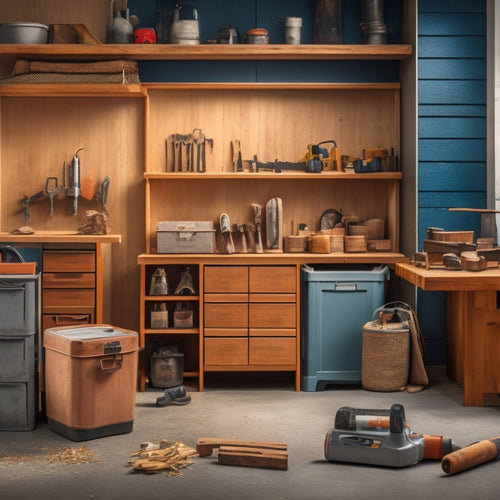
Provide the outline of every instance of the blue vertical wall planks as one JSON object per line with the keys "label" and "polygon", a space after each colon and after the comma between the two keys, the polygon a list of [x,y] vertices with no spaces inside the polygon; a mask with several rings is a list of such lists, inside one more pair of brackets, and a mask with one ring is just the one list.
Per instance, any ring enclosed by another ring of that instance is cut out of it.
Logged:
{"label": "blue vertical wall planks", "polygon": [[[419,0],[418,6],[418,242],[420,249],[428,226],[442,227],[447,230],[474,230],[477,237],[480,231],[480,218],[478,214],[449,212],[450,207],[486,208],[486,1],[448,0]],[[418,291],[419,320],[426,339],[428,354],[426,362],[430,364],[446,363],[446,297],[444,293]]]}

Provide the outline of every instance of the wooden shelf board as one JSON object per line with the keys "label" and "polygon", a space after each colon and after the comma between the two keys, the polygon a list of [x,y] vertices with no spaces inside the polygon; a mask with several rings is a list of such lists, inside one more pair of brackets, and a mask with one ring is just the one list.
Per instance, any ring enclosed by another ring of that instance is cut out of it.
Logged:
{"label": "wooden shelf board", "polygon": [[245,254],[142,254],[138,256],[137,261],[138,265],[159,264],[198,264],[202,262],[209,265],[214,264],[224,264],[228,265],[235,264],[270,264],[279,265],[288,264],[293,265],[321,263],[326,264],[391,264],[409,262],[409,258],[400,253],[384,252],[370,252],[368,253],[330,253],[326,254],[314,253],[281,253]]}
{"label": "wooden shelf board", "polygon": [[46,59],[99,60],[117,58],[121,59],[152,60],[309,60],[340,60],[344,59],[375,60],[387,59],[402,60],[410,58],[412,54],[412,46],[404,44],[386,44],[382,45],[358,44],[309,44],[293,45],[279,44],[259,45],[237,44],[232,45],[224,44],[179,45],[169,44],[3,44],[0,48],[0,57],[28,57],[42,60]]}
{"label": "wooden shelf board", "polygon": [[199,295],[154,295],[156,296],[147,295],[145,298],[146,301],[176,301],[176,302],[180,301],[184,302],[189,301],[199,301]]}
{"label": "wooden shelf board", "polygon": [[155,83],[145,82],[141,85],[149,91],[176,90],[259,90],[348,90],[400,90],[402,85],[398,82],[380,82],[372,83],[344,82],[340,83],[336,82],[323,83],[317,82],[221,82],[201,82],[163,83]]}
{"label": "wooden shelf board", "polygon": [[353,173],[339,172],[333,172],[309,173],[297,171],[283,171],[279,173],[273,172],[260,172],[256,173],[246,172],[215,172],[195,173],[181,172],[177,173],[169,172],[148,172],[144,173],[144,178],[151,180],[201,179],[206,180],[239,180],[252,179],[273,180],[294,179],[318,181],[331,180],[392,180],[402,180],[402,172]]}
{"label": "wooden shelf board", "polygon": [[145,335],[175,335],[179,334],[186,335],[184,334],[191,335],[196,335],[200,333],[198,328],[168,328],[166,329],[145,329],[144,332]]}
{"label": "wooden shelf board", "polygon": [[76,244],[83,243],[121,243],[121,234],[94,235],[84,234],[79,234],[75,232],[63,231],[37,231],[33,234],[27,235],[17,234],[13,234],[5,232],[0,232],[0,241],[6,243],[72,243]]}
{"label": "wooden shelf board", "polygon": [[55,84],[10,84],[0,85],[0,97],[107,97],[105,98],[113,97],[117,98],[122,97],[137,97],[142,98],[146,96],[146,91],[144,87],[139,84],[102,84],[104,83],[81,84],[77,83],[63,84],[53,83]]}

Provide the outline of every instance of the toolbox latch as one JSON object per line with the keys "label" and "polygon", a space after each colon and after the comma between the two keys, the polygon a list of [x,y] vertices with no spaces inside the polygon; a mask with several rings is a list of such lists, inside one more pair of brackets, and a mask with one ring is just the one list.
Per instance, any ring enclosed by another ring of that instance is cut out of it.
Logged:
{"label": "toolbox latch", "polygon": [[121,352],[121,345],[120,341],[112,341],[110,342],[105,344],[104,347],[104,354],[109,354]]}

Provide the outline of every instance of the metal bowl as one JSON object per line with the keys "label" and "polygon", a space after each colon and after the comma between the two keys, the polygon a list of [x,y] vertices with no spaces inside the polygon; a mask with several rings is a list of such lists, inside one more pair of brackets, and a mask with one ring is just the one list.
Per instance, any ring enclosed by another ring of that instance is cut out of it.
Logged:
{"label": "metal bowl", "polygon": [[48,42],[49,34],[49,26],[37,23],[25,22],[17,22],[13,23],[8,23],[0,24],[0,44],[44,44]]}

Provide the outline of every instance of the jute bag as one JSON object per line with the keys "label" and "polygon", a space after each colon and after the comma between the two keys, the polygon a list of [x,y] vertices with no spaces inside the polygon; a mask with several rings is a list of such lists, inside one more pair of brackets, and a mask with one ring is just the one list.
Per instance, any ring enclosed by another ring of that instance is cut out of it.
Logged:
{"label": "jute bag", "polygon": [[367,390],[383,392],[391,392],[405,390],[409,392],[418,392],[429,384],[423,361],[425,346],[415,313],[407,304],[400,302],[386,304],[374,312],[374,319],[363,326],[362,350],[362,387]]}

